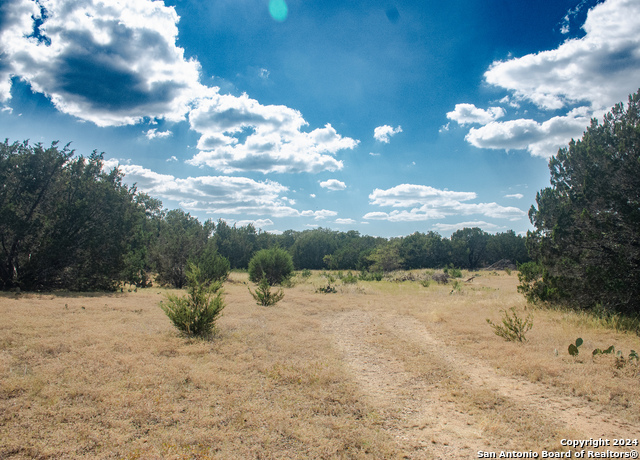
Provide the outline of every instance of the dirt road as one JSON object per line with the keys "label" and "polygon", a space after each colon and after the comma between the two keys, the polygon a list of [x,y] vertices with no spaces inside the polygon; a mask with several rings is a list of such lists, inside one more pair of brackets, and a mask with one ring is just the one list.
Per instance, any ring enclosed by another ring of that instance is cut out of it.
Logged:
{"label": "dirt road", "polygon": [[492,367],[442,344],[432,331],[412,317],[389,313],[380,315],[358,310],[339,313],[326,320],[325,329],[333,335],[335,344],[368,402],[378,408],[381,426],[393,436],[409,458],[478,458],[478,452],[496,452],[499,456],[501,451],[535,452],[568,450],[560,445],[560,439],[602,439],[637,438],[640,433],[638,427],[596,410],[583,398],[562,395],[547,386],[504,375]]}

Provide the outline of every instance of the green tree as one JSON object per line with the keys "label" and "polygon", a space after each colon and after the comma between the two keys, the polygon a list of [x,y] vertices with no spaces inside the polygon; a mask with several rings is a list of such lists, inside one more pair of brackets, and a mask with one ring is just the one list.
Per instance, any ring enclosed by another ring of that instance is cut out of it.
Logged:
{"label": "green tree", "polygon": [[453,233],[451,237],[452,263],[456,266],[473,270],[481,265],[485,259],[487,244],[490,236],[479,228],[475,227],[473,228],[463,228]]}
{"label": "green tree", "polygon": [[325,264],[324,257],[333,253],[337,249],[336,233],[328,229],[318,228],[318,229],[303,231],[297,238],[291,248],[291,252],[296,269],[301,269],[305,268],[310,269],[319,269],[324,268]]}
{"label": "green tree", "polygon": [[401,240],[396,238],[379,245],[371,254],[369,257],[371,263],[370,270],[374,272],[389,272],[401,268],[403,261],[400,255],[400,248]]}
{"label": "green tree", "polygon": [[212,230],[213,224],[209,221],[203,225],[188,213],[178,209],[167,212],[165,219],[161,222],[157,243],[153,251],[153,261],[160,282],[181,289],[187,282],[187,275],[188,263],[197,261],[201,256]]}
{"label": "green tree", "polygon": [[249,263],[249,280],[255,283],[259,283],[264,277],[270,285],[280,284],[293,275],[294,267],[291,255],[286,251],[276,247],[274,248],[261,250],[256,253]]}
{"label": "green tree", "polygon": [[541,268],[528,272],[540,274],[538,279],[528,279],[528,292],[543,292],[552,299],[581,308],[600,306],[615,311],[634,314],[640,313],[640,92],[630,96],[626,111],[623,104],[617,104],[604,118],[601,125],[594,118],[581,140],[570,142],[568,148],[563,148],[550,160],[551,186],[540,191],[536,198],[537,207],[533,206],[528,214],[536,230],[528,234],[527,242],[531,255]]}
{"label": "green tree", "polygon": [[122,279],[127,249],[131,239],[138,205],[135,201],[135,190],[122,185],[122,174],[116,169],[107,172],[103,171],[103,155],[94,151],[88,159],[77,155],[66,146],[60,149],[55,142],[48,149],[39,144],[31,146],[27,142],[10,144],[7,139],[0,147],[0,286],[5,289],[15,286],[30,290],[60,288],[76,290],[113,289]]}
{"label": "green tree", "polygon": [[489,265],[503,259],[508,260],[515,264],[522,264],[530,260],[526,245],[526,238],[516,235],[512,229],[506,232],[489,235],[486,250],[486,260]]}
{"label": "green tree", "polygon": [[123,281],[141,287],[146,287],[150,285],[149,273],[152,271],[150,250],[155,246],[158,238],[160,226],[165,214],[160,200],[155,199],[144,193],[138,192],[135,197],[136,206],[132,212],[133,234],[128,243],[122,276]]}
{"label": "green tree", "polygon": [[228,277],[230,270],[230,264],[227,258],[221,255],[217,251],[216,242],[214,238],[209,238],[202,253],[197,264],[200,270],[203,282],[206,284],[213,282],[224,282]]}

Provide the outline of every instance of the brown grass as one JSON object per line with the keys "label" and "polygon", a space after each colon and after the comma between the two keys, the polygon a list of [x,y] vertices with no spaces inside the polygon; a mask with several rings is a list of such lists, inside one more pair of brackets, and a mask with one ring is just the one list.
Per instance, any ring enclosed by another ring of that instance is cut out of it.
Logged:
{"label": "brown grass", "polygon": [[[247,275],[234,273],[225,287],[226,309],[211,340],[189,340],[180,336],[158,306],[165,290],[153,288],[118,294],[92,295],[52,294],[2,294],[0,302],[0,458],[436,458],[468,458],[475,449],[558,449],[564,436],[598,437],[597,424],[609,419],[614,433],[640,433],[640,389],[637,365],[616,368],[613,357],[590,358],[593,348],[615,345],[616,349],[640,351],[637,336],[591,326],[567,313],[534,309],[533,327],[525,344],[508,343],[494,335],[485,318],[500,321],[500,310],[516,306],[521,313],[528,307],[515,290],[517,275],[483,273],[459,293],[433,283],[425,289],[418,281],[368,282],[339,286],[335,295],[315,292],[326,280],[318,274],[285,289],[285,299],[271,308],[256,306],[246,287]],[[578,337],[585,339],[578,358],[569,357],[566,348]],[[571,423],[572,417],[556,417],[555,410],[571,415],[578,405],[585,423]]]}

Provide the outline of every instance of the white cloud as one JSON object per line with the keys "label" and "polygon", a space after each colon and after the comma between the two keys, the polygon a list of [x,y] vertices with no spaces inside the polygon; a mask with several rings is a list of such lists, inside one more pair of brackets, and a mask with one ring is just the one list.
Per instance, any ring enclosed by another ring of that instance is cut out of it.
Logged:
{"label": "white cloud", "polygon": [[[215,94],[209,97],[200,99],[189,115],[191,128],[202,135],[198,144],[199,151],[188,163],[200,166],[205,165],[227,173],[240,171],[279,172],[310,172],[314,173],[326,170],[331,171],[342,169],[343,163],[333,157],[339,150],[354,149],[360,141],[340,136],[330,124],[309,132],[304,132],[300,129],[308,124],[299,112],[285,106],[263,105],[244,94],[239,97]],[[248,133],[246,139],[242,143],[237,136]]]}
{"label": "white cloud", "polygon": [[346,185],[345,183],[335,179],[328,179],[330,180],[319,182],[319,183],[322,188],[326,188],[326,189],[334,191],[338,191],[346,189]]}
{"label": "white cloud", "polygon": [[158,173],[139,165],[125,164],[118,160],[107,160],[103,163],[106,170],[119,166],[120,171],[125,174],[124,181],[128,184],[136,183],[139,190],[159,198],[177,201],[183,208],[193,211],[201,211],[212,214],[230,214],[265,215],[273,217],[313,217],[318,220],[337,215],[334,211],[325,210],[315,211],[300,211],[292,207],[296,202],[286,197],[285,193],[289,191],[288,187],[272,180],[256,181],[245,177],[209,176],[189,177],[185,179],[176,178],[172,175]]}
{"label": "white cloud", "polygon": [[[99,126],[113,126],[136,123],[146,117],[178,121],[184,119],[190,101],[207,90],[199,82],[199,62],[184,58],[184,50],[176,45],[178,16],[174,8],[165,6],[163,2],[153,2],[145,0],[88,2],[68,0],[44,0],[37,2],[26,0],[13,0],[3,7],[6,26],[0,33],[0,54],[4,54],[9,68],[0,73],[0,97],[6,101],[10,96],[11,76],[19,77],[28,83],[34,91],[47,95],[59,111],[94,123]],[[43,20],[39,28],[39,38],[29,37],[34,29],[34,19]],[[42,18],[38,3],[46,9],[46,17]]]}
{"label": "white cloud", "polygon": [[178,160],[176,156],[172,156],[165,161],[169,162],[177,162]]}
{"label": "white cloud", "polygon": [[372,156],[379,156],[382,154],[378,153],[370,152],[369,155]]}
{"label": "white cloud", "polygon": [[447,113],[447,118],[454,121],[463,126],[469,124],[480,124],[484,125],[504,116],[506,111],[500,107],[491,107],[486,110],[478,108],[475,105],[463,103],[464,104],[456,104],[454,111]]}
{"label": "white cloud", "polygon": [[241,226],[246,226],[250,224],[254,226],[256,228],[261,228],[274,225],[273,221],[270,219],[258,219],[256,220],[245,220],[235,221],[236,225]]}
{"label": "white cloud", "polygon": [[[11,0],[2,6],[0,29],[0,103],[10,100],[12,78],[17,77],[28,83],[33,91],[47,95],[58,110],[101,126],[117,126],[165,119],[169,121],[183,121],[187,115],[192,129],[201,135],[197,145],[200,152],[189,161],[198,166],[207,165],[225,173],[241,171],[282,172],[308,172],[333,171],[343,168],[343,163],[335,158],[337,152],[354,148],[359,141],[339,135],[330,124],[308,132],[301,131],[307,123],[298,111],[285,106],[263,105],[247,96],[221,95],[219,87],[207,87],[200,83],[200,63],[195,59],[186,59],[182,48],[177,46],[179,18],[174,7],[165,6],[163,1],[139,0],[102,0],[98,2],[70,0]],[[144,134],[150,139],[168,136],[168,132],[151,129]],[[261,78],[268,78],[269,70],[259,69]],[[39,4],[46,10],[46,15],[41,14]],[[32,36],[35,27],[38,37]]]}
{"label": "white cloud", "polygon": [[336,224],[345,225],[351,225],[356,223],[357,222],[353,219],[349,218],[337,218],[335,221]]}
{"label": "white cloud", "polygon": [[413,222],[444,218],[453,215],[470,215],[479,214],[487,217],[517,220],[525,216],[525,212],[517,208],[501,206],[494,202],[490,203],[468,203],[468,201],[476,199],[476,194],[472,192],[459,192],[444,190],[439,190],[429,186],[406,184],[402,184],[387,190],[375,189],[369,196],[371,204],[385,207],[406,208],[412,209],[395,210],[388,212],[375,211],[366,214],[363,218],[373,220],[386,220],[394,222]]}
{"label": "white cloud", "polygon": [[409,184],[402,184],[386,190],[376,189],[369,195],[370,203],[379,206],[406,207],[421,205],[428,202],[442,206],[448,203],[471,200],[476,198],[475,192],[457,192],[445,190],[440,190],[429,186]]}
{"label": "white cloud", "polygon": [[586,33],[583,38],[567,40],[555,50],[546,51],[503,62],[495,62],[484,75],[488,83],[514,91],[517,97],[528,100],[541,107],[549,109],[559,109],[570,103],[587,102],[596,110],[607,109],[615,103],[627,100],[628,94],[639,89],[637,76],[640,71],[640,21],[640,3],[635,0],[608,0],[590,9],[583,28]]}
{"label": "white cloud", "polygon": [[573,138],[579,138],[586,129],[590,122],[590,118],[582,114],[581,110],[576,110],[565,116],[558,116],[541,123],[531,119],[520,119],[501,122],[492,122],[479,128],[471,128],[465,139],[471,144],[478,148],[499,149],[509,150],[514,149],[526,149],[533,155],[547,158],[557,153],[558,149],[567,145],[569,140]]}
{"label": "white cloud", "polygon": [[159,132],[155,129],[149,129],[146,133],[145,131],[145,136],[150,140],[157,138],[166,138],[171,136],[173,132],[169,131],[163,131]]}
{"label": "white cloud", "polygon": [[467,222],[463,222],[451,224],[437,223],[433,225],[433,229],[439,232],[453,232],[465,228],[473,228],[478,227],[485,231],[496,231],[505,228],[494,224],[483,221],[471,221]]}
{"label": "white cloud", "polygon": [[388,125],[385,125],[374,128],[374,137],[377,141],[385,143],[389,143],[391,137],[398,133],[402,132],[401,125],[394,129],[394,128]]}
{"label": "white cloud", "polygon": [[327,218],[328,217],[333,217],[337,215],[338,213],[334,211],[323,209],[324,210],[313,211],[309,210],[303,211],[299,214],[302,216],[307,217],[314,217],[315,220],[322,220]]}
{"label": "white cloud", "polygon": [[505,195],[505,198],[508,198],[521,199],[525,196],[524,195],[519,193],[515,193],[517,194],[511,194]]}
{"label": "white cloud", "polygon": [[[637,92],[639,85],[637,76],[640,72],[640,4],[637,0],[608,0],[593,7],[588,13],[583,28],[585,34],[582,38],[568,39],[557,48],[503,61],[494,62],[485,73],[485,82],[512,92],[511,104],[527,100],[543,110],[556,110],[572,108],[566,115],[557,115],[545,121],[538,121],[531,119],[516,119],[499,123],[495,120],[480,128],[472,128],[465,139],[476,147],[498,149],[526,149],[533,155],[547,158],[557,153],[559,147],[566,146],[571,138],[579,138],[589,125],[591,118],[599,118],[616,103],[626,101],[629,94]],[[568,12],[565,22],[584,6],[583,2],[575,9]]]}

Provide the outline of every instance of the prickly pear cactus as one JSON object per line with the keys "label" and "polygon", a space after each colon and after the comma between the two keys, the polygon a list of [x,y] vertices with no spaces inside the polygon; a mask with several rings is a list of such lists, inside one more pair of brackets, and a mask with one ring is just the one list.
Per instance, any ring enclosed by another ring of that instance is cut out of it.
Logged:
{"label": "prickly pear cactus", "polygon": [[575,344],[570,344],[568,348],[568,351],[571,356],[576,356],[580,353],[578,348],[583,344],[583,339],[581,338],[577,338],[575,342]]}

